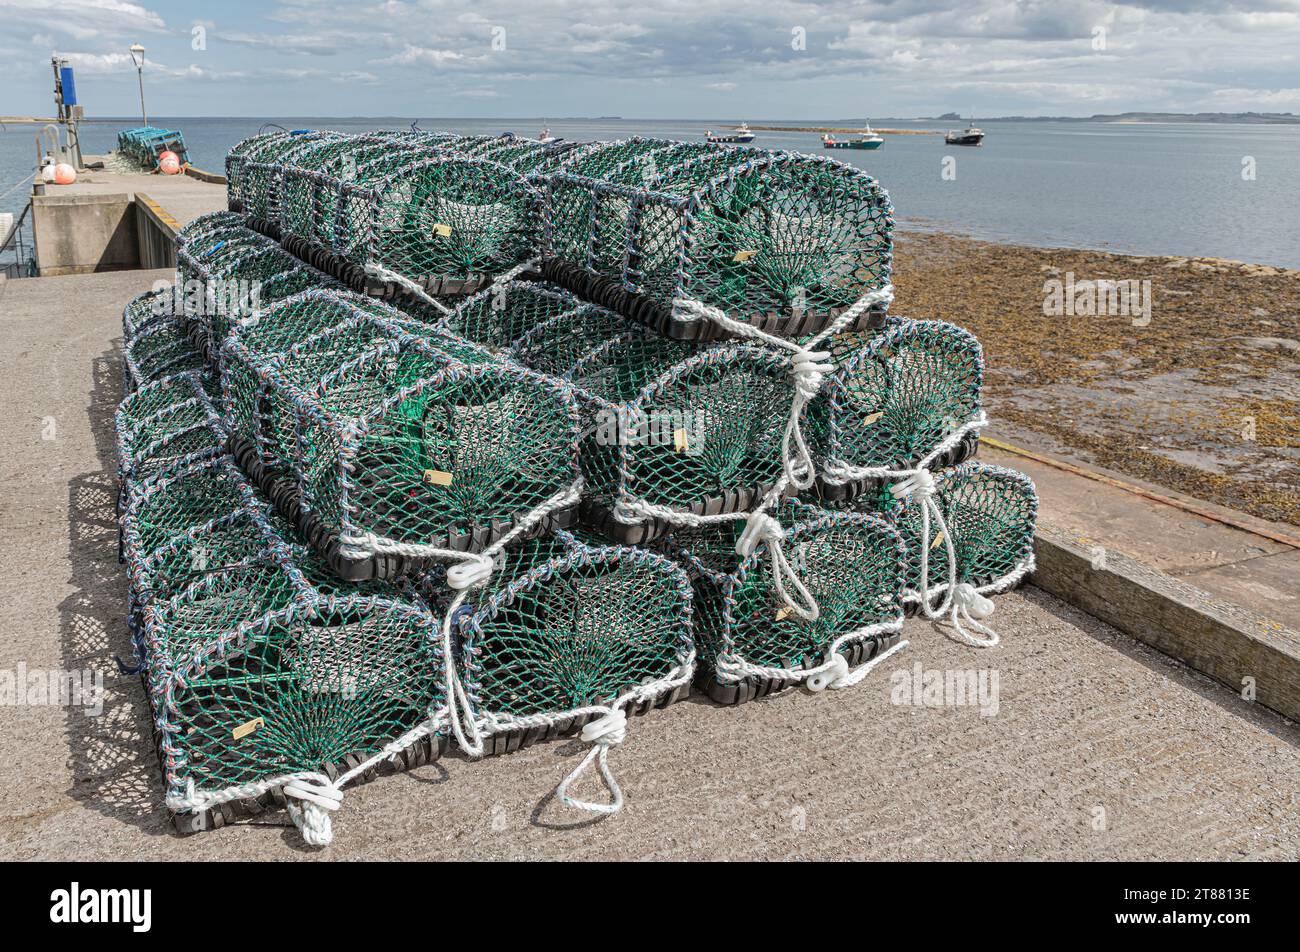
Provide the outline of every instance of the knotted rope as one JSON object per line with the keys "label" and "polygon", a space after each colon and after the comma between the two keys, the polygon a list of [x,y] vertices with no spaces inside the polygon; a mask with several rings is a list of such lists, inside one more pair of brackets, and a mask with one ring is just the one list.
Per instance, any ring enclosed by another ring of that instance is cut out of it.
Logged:
{"label": "knotted rope", "polygon": [[326,777],[320,774],[313,776],[302,776],[286,784],[283,789],[290,818],[294,824],[302,833],[305,841],[311,846],[322,847],[332,842],[332,828],[329,814],[338,809],[342,802],[344,792]]}
{"label": "knotted rope", "polygon": [[[928,470],[920,469],[890,487],[890,493],[897,499],[911,497],[921,510],[919,604],[926,619],[938,620],[946,614],[956,636],[962,642],[975,647],[992,647],[999,643],[999,637],[993,629],[982,623],[994,610],[993,602],[981,595],[968,583],[957,581],[957,561],[954,543],[941,508],[935,498],[937,490],[935,479]],[[932,544],[932,520],[942,536],[948,560],[948,579],[938,606],[933,604],[929,584],[929,554]],[[967,632],[966,625],[985,636],[981,639]]]}
{"label": "knotted rope", "polygon": [[[557,788],[557,793],[563,805],[600,814],[609,815],[619,812],[624,802],[622,791],[608,766],[608,756],[610,747],[621,744],[626,737],[627,717],[621,706],[608,709],[603,716],[586,724],[581,733],[581,740],[593,745],[583,760],[563,779]],[[597,764],[599,772],[610,794],[610,801],[604,804],[581,800],[569,796],[568,789],[594,760]]]}
{"label": "knotted rope", "polygon": [[[750,555],[760,540],[767,542],[771,553],[774,581],[778,593],[792,612],[809,621],[817,620],[819,609],[815,600],[795,575],[783,553],[784,534],[778,521],[767,512],[791,486],[799,490],[810,489],[816,477],[816,467],[802,430],[802,421],[806,407],[817,395],[826,377],[836,371],[829,352],[817,349],[818,345],[850,324],[872,307],[892,302],[894,295],[892,285],[886,285],[864,295],[842,312],[822,331],[801,343],[770,334],[748,323],[734,319],[720,309],[691,298],[674,298],[673,317],[687,320],[709,320],[738,337],[759,342],[789,353],[794,396],[781,444],[782,475],[753,511],[703,518],[635,503],[620,507],[622,511],[640,515],[664,516],[672,521],[697,525],[707,521],[742,519],[747,521],[735,551],[743,556]],[[788,593],[783,578],[788,579],[804,604],[797,603]]]}

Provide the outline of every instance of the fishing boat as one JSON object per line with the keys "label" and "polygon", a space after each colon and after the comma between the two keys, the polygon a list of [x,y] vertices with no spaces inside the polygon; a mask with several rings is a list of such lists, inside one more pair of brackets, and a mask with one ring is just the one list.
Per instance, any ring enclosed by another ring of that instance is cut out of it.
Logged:
{"label": "fishing boat", "polygon": [[847,149],[874,150],[879,148],[884,142],[883,138],[874,132],[868,121],[864,126],[864,130],[855,137],[838,139],[828,133],[822,136],[823,149]]}
{"label": "fishing boat", "polygon": [[561,137],[557,137],[552,134],[548,126],[542,129],[538,136],[538,142],[545,144],[550,144],[564,141]]}
{"label": "fishing boat", "polygon": [[973,146],[980,146],[985,135],[983,131],[975,126],[972,119],[965,130],[959,131],[949,131],[945,136],[945,143],[950,145]]}
{"label": "fishing boat", "polygon": [[713,133],[709,130],[705,130],[706,141],[711,143],[734,144],[743,144],[752,142],[755,138],[755,134],[751,131],[746,123],[742,122],[741,124],[729,132]]}

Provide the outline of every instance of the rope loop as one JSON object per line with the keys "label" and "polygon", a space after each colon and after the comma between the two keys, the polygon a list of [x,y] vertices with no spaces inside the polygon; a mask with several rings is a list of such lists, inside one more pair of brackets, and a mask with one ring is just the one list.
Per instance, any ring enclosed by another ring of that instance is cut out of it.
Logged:
{"label": "rope loop", "polygon": [[[992,600],[980,594],[970,583],[962,582],[956,586],[950,619],[954,632],[962,642],[975,647],[993,647],[1000,643],[1000,637],[996,631],[982,622],[993,614],[995,606]],[[966,628],[972,629],[984,638],[970,634]]]}
{"label": "rope loop", "polygon": [[[626,737],[627,717],[622,708],[613,708],[601,717],[587,723],[582,730],[581,739],[593,745],[584,758],[561,782],[557,788],[557,794],[565,806],[604,815],[611,815],[620,811],[624,802],[623,793],[608,766],[608,754],[611,747],[622,743]],[[583,774],[594,760],[597,764],[599,772],[610,794],[609,803],[596,803],[571,797],[568,792],[571,785]]]}

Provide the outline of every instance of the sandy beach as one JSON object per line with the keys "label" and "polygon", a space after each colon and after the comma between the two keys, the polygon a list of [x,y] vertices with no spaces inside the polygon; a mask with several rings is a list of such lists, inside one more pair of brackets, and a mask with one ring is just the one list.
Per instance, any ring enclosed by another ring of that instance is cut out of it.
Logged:
{"label": "sandy beach", "polygon": [[[896,314],[952,321],[978,335],[987,362],[986,397],[993,433],[1017,443],[1123,473],[1267,519],[1300,524],[1300,271],[1207,258],[1141,257],[1095,251],[996,244],[942,234],[900,234],[895,256]],[[1045,308],[1059,310],[1052,290],[1075,288],[1078,302],[1088,299],[1087,281],[1134,281],[1151,305],[1145,314],[1044,313]]]}

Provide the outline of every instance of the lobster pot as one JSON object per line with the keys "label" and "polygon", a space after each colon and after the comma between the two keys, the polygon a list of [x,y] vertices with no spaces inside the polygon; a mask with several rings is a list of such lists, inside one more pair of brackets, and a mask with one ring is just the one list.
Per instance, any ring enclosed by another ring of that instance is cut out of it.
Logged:
{"label": "lobster pot", "polygon": [[201,354],[196,351],[186,334],[182,317],[178,312],[176,291],[174,286],[136,296],[125,308],[123,317],[124,335],[124,362],[125,390],[129,393],[146,384],[182,372],[208,370]]}
{"label": "lobster pot", "polygon": [[935,472],[936,498],[956,554],[955,574],[950,566],[947,545],[937,536],[941,530],[932,519],[929,537],[923,539],[920,506],[910,498],[896,500],[887,493],[853,502],[852,508],[859,510],[875,509],[895,524],[907,549],[906,602],[910,610],[919,607],[921,583],[921,552],[927,552],[929,591],[937,600],[951,582],[969,584],[981,594],[1000,592],[1015,586],[1033,567],[1033,542],[1039,501],[1032,480],[1018,471],[977,461],[971,461]]}
{"label": "lobster pot", "polygon": [[450,152],[409,162],[394,169],[371,164],[349,181],[336,180],[329,183],[338,202],[339,214],[330,250],[364,271],[382,270],[367,288],[371,293],[404,294],[412,284],[430,295],[467,294],[480,289],[494,278],[536,254],[541,242],[543,192],[523,174],[490,159],[463,157]]}
{"label": "lobster pot", "polygon": [[982,350],[974,335],[949,323],[890,318],[884,331],[874,336],[851,334],[832,338],[829,347],[836,367],[809,408],[806,428],[818,450],[819,481],[814,494],[826,501],[846,498],[875,489],[888,481],[884,474],[924,465],[930,469],[961,462],[975,452],[981,420]]}
{"label": "lobster pot", "polygon": [[734,344],[699,345],[657,337],[638,324],[607,309],[581,302],[561,289],[538,282],[514,281],[465,300],[441,325],[444,329],[502,351],[528,368],[566,380],[575,389],[583,420],[582,464],[587,493],[583,509],[585,521],[618,541],[637,545],[659,535],[673,519],[685,515],[714,515],[751,508],[780,476],[780,443],[793,399],[786,359],[770,350]]}
{"label": "lobster pot", "polygon": [[[453,618],[461,674],[472,716],[485,736],[488,753],[505,753],[538,741],[577,730],[608,707],[620,706],[630,715],[666,705],[687,695],[694,665],[691,592],[688,576],[667,558],[643,549],[588,544],[564,530],[506,548],[503,568],[485,588],[474,591]],[[454,593],[441,584],[442,571],[429,573],[423,585],[433,605],[445,609]]]}
{"label": "lobster pot", "polygon": [[278,212],[278,224],[282,240],[292,236],[319,247],[327,247],[333,242],[338,213],[337,184],[365,176],[372,167],[390,170],[410,162],[413,157],[428,157],[439,154],[455,138],[444,134],[378,133],[364,135],[340,135],[331,139],[319,141],[297,151],[285,161],[281,176]]}
{"label": "lobster pot", "polygon": [[586,352],[562,376],[575,387],[583,417],[582,465],[590,495],[584,502],[584,518],[592,525],[622,542],[638,544],[654,537],[683,514],[703,516],[751,509],[781,476],[781,441],[792,399],[787,360],[772,351],[746,345],[717,344],[703,347],[641,333],[615,338]]}
{"label": "lobster pot", "polygon": [[462,153],[494,141],[486,137],[408,136],[375,135],[360,137],[334,136],[301,141],[290,149],[277,142],[278,154],[268,155],[268,148],[243,156],[240,201],[255,228],[279,238],[287,220],[290,237],[320,251],[317,264],[358,290],[386,296],[410,291],[411,284],[432,295],[470,293],[534,253],[540,242],[542,192],[510,165]]}
{"label": "lobster pot", "polygon": [[183,135],[178,131],[145,126],[119,132],[117,137],[118,151],[143,168],[150,170],[157,168],[159,158],[164,151],[173,151],[183,163],[188,161]]}
{"label": "lobster pot", "polygon": [[219,211],[200,216],[192,220],[182,227],[176,236],[175,245],[177,251],[188,249],[193,253],[202,253],[219,243],[246,230],[245,222],[242,215],[229,211]]}
{"label": "lobster pot", "polygon": [[[445,698],[436,621],[420,601],[402,596],[388,583],[371,583],[345,591],[315,587],[304,567],[315,557],[278,531],[227,459],[182,470],[157,490],[134,494],[126,518],[134,590],[143,609],[142,645],[169,807],[189,815],[176,821],[183,830],[203,829],[283,803],[283,782],[304,771],[336,777],[384,753],[391,754],[357,776],[425,763],[439,755],[442,739],[418,728],[440,714]],[[206,496],[208,504],[183,511],[174,498],[198,499]],[[202,520],[179,530],[175,526],[192,519]],[[172,530],[159,536],[157,528],[170,523]]]}
{"label": "lobster pot", "polygon": [[[816,332],[864,295],[889,285],[892,256],[892,207],[884,190],[865,172],[824,157],[653,140],[632,140],[579,151],[548,180],[548,260],[541,274],[586,298],[646,323],[668,336],[696,340],[731,336],[707,319],[674,311],[675,299],[699,301],[773,334],[790,337]],[[880,323],[884,304],[865,311],[852,325],[860,329]]]}
{"label": "lobster pot", "polygon": [[467,154],[497,162],[523,174],[535,176],[544,176],[564,168],[580,146],[576,143],[544,143],[534,140],[511,136],[489,140],[482,144],[461,149]]}
{"label": "lobster pot", "polygon": [[[271,230],[278,216],[278,192],[282,170],[295,154],[323,141],[331,141],[339,137],[337,133],[304,131],[282,135],[255,142],[241,152],[227,156],[228,180],[228,204],[231,209],[240,211],[249,222],[260,230]],[[229,172],[233,168],[237,170],[235,183],[230,183]]]}
{"label": "lobster pot", "polygon": [[577,462],[578,416],[572,392],[560,382],[491,356],[480,348],[410,320],[380,301],[315,289],[269,307],[235,328],[222,350],[223,394],[230,444],[238,460],[287,518],[294,520],[342,578],[356,579],[394,575],[444,550],[477,551],[523,523],[529,532],[568,520],[580,479]]}
{"label": "lobster pot", "polygon": [[790,609],[776,589],[765,541],[747,558],[734,551],[741,524],[727,523],[676,529],[661,542],[662,549],[687,568],[694,584],[696,637],[705,689],[714,700],[727,704],[740,703],[790,686],[805,678],[807,670],[825,663],[834,649],[853,667],[870,659],[898,642],[903,616],[901,599],[905,573],[905,552],[898,531],[883,518],[868,514],[830,511],[804,504],[787,503],[777,510],[784,528],[783,548],[794,573],[820,607],[817,619],[809,622]]}
{"label": "lobster pot", "polygon": [[210,377],[191,370],[144,385],[126,397],[116,411],[119,499],[126,482],[155,479],[197,460],[211,458],[224,452],[225,434],[220,414],[214,402],[219,391]]}
{"label": "lobster pot", "polygon": [[504,353],[533,370],[562,377],[581,358],[594,349],[617,338],[646,336],[647,332],[641,325],[599,306],[583,302],[557,286],[539,282],[518,280],[498,284],[465,300],[450,313],[436,322],[441,329],[492,350]]}
{"label": "lobster pot", "polygon": [[193,344],[211,362],[215,363],[216,355],[234,323],[252,315],[257,309],[311,288],[339,288],[338,282],[303,263],[269,239],[244,226],[211,246],[193,251],[187,246],[177,250],[178,280],[186,290],[184,297],[187,331]]}

